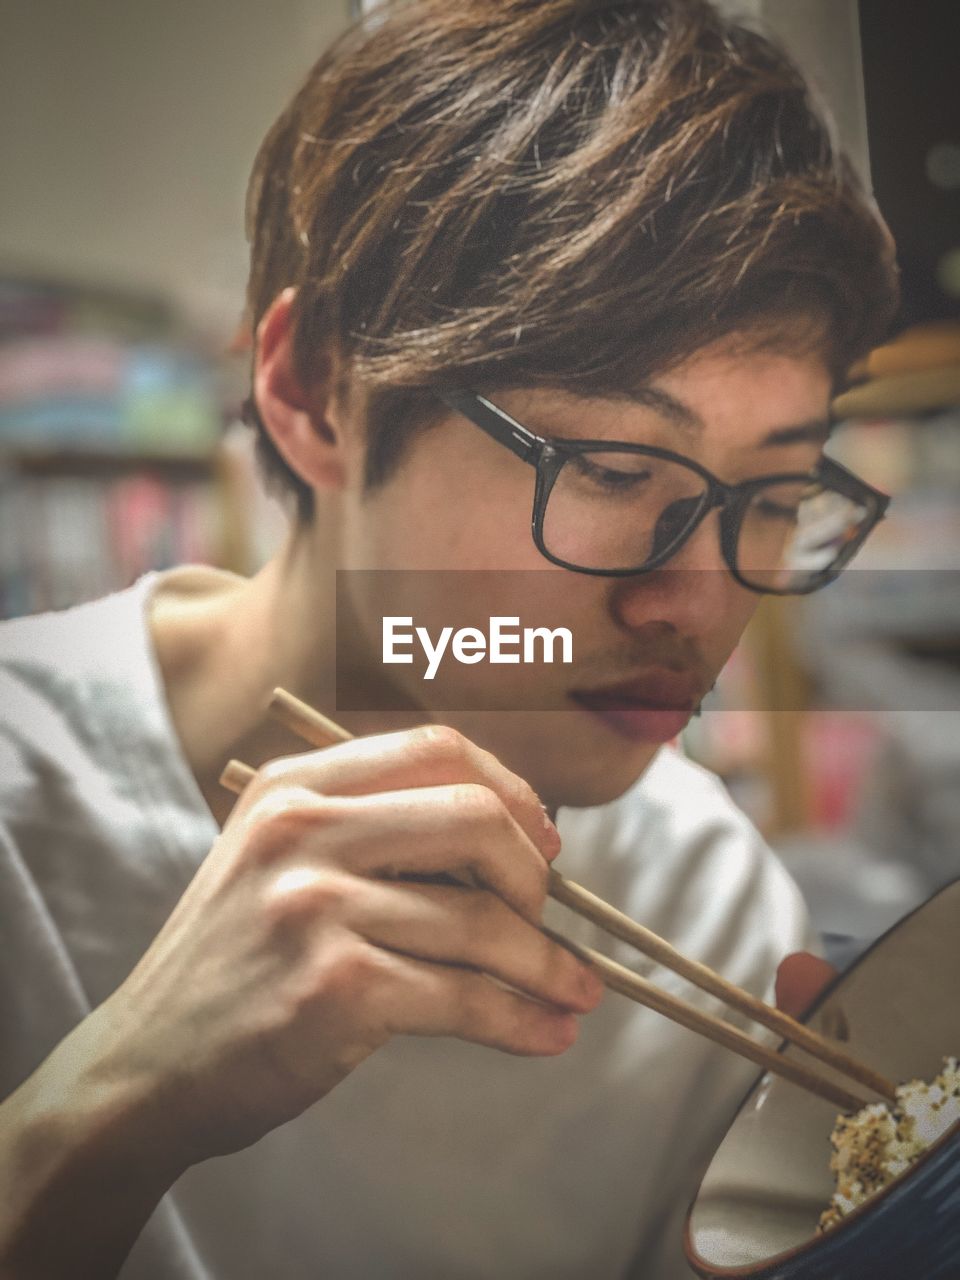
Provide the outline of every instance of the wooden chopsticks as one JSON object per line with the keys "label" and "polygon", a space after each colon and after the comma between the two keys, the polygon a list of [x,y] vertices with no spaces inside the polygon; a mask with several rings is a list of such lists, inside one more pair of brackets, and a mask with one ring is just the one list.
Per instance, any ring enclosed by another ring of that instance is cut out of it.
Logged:
{"label": "wooden chopsticks", "polygon": [[[548,895],[620,940],[756,1021],[836,1070],[891,1101],[896,1096],[893,1083],[796,1019],[769,1005],[697,961],[685,957],[662,938],[551,868]],[[591,967],[607,986],[848,1111],[863,1107],[865,1101],[820,1073],[757,1042],[738,1029],[664,991],[646,979],[588,947],[578,944],[544,926],[543,931]],[[269,714],[311,745],[323,748],[352,738],[348,731],[283,689],[276,689],[269,705]],[[220,784],[239,794],[256,772],[238,760],[231,760],[223,771]]]}
{"label": "wooden chopsticks", "polygon": [[551,896],[611,935],[632,945],[645,955],[689,980],[695,985],[801,1048],[828,1065],[890,1100],[895,1100],[895,1086],[887,1079],[796,1019],[725,979],[710,968],[679,953],[669,943],[577,884],[566,880],[551,868]]}

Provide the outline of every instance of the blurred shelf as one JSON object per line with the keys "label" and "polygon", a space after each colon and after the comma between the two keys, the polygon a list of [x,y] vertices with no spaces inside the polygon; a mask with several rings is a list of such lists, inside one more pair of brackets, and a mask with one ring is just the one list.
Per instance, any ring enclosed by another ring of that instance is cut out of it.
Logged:
{"label": "blurred shelf", "polygon": [[119,337],[128,340],[164,341],[172,337],[190,336],[168,297],[160,293],[120,285],[76,279],[48,278],[19,270],[15,264],[5,261],[0,267],[0,337],[17,339],[30,335],[61,334],[66,327],[69,332]]}
{"label": "blurred shelf", "polygon": [[122,475],[142,471],[159,472],[174,479],[209,479],[215,476],[218,466],[218,451],[198,452],[181,452],[157,450],[143,451],[87,447],[54,446],[17,446],[0,443],[0,466],[7,466],[18,472],[35,476],[99,476]]}
{"label": "blurred shelf", "polygon": [[834,415],[841,419],[851,419],[925,414],[960,404],[960,365],[882,377],[853,388],[836,397],[832,406]]}

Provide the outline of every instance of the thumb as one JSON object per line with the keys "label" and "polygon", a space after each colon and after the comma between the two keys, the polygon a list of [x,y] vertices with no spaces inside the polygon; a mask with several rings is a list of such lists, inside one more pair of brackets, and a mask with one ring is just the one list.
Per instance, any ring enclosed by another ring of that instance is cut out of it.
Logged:
{"label": "thumb", "polygon": [[802,1015],[812,1004],[823,990],[837,975],[838,971],[826,961],[808,952],[799,952],[786,956],[778,968],[775,986],[777,1006],[784,1012],[796,1017]]}

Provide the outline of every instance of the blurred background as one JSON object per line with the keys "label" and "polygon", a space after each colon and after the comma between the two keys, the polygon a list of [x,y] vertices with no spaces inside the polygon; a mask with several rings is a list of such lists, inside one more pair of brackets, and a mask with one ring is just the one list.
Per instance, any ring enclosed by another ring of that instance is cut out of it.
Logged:
{"label": "blurred background", "polygon": [[[247,263],[242,214],[246,180],[259,141],[319,52],[357,13],[352,0],[136,0],[0,0],[0,153],[4,176],[0,215],[0,617],[64,607],[128,584],[147,569],[198,560],[253,573],[283,537],[285,515],[259,486],[247,431],[237,421],[250,358],[238,339]],[[818,597],[765,604],[702,714],[684,735],[683,749],[719,774],[797,876],[833,957],[842,962],[960,870],[960,121],[955,67],[960,43],[957,0],[742,0],[722,6],[766,25],[808,70],[898,240],[905,300],[889,345],[866,360],[838,404],[834,455],[894,497],[889,516],[853,569]]]}

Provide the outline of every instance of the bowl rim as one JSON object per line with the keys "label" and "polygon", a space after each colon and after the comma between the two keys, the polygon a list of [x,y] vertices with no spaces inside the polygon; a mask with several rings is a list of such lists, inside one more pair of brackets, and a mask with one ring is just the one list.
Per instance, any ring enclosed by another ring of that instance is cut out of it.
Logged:
{"label": "bowl rim", "polygon": [[[700,1181],[685,1215],[683,1242],[687,1261],[712,1277],[755,1277],[760,1280],[773,1268],[786,1262],[792,1262],[843,1237],[856,1228],[877,1204],[904,1190],[914,1171],[927,1165],[954,1141],[960,1141],[960,1120],[957,1120],[906,1169],[889,1183],[872,1194],[860,1205],[843,1216],[840,1222],[800,1243],[747,1266],[718,1266],[702,1258],[693,1245],[691,1219],[713,1158]],[[952,891],[960,891],[960,875],[943,885],[929,897],[909,911],[880,935],[844,970],[836,975],[798,1019],[805,1024],[861,964],[890,937],[936,899]],[[747,1089],[714,1153],[714,1157],[732,1128],[768,1073],[761,1070]],[[784,1039],[776,1048],[780,1054],[790,1042]]]}

